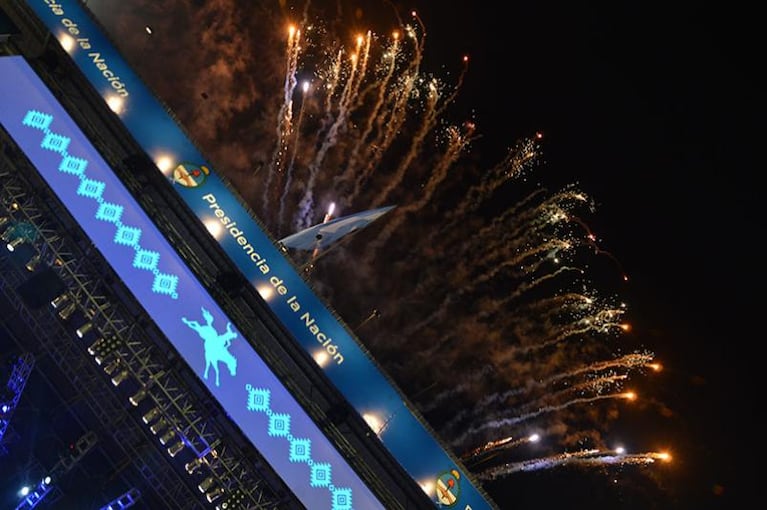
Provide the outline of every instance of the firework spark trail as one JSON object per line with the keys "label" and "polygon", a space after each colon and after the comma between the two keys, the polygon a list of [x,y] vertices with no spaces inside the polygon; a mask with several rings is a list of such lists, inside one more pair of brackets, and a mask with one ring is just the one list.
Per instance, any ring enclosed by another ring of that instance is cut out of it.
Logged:
{"label": "firework spark trail", "polygon": [[436,79],[431,80],[428,86],[427,104],[421,125],[414,135],[409,149],[399,162],[397,167],[387,184],[372,202],[372,208],[379,207],[388,200],[391,192],[401,185],[405,174],[420,151],[427,136],[434,128],[440,116],[445,110],[456,98],[462,85],[468,66],[468,59],[465,59],[463,69],[459,76],[458,82],[453,91],[443,102],[439,103],[442,96],[439,84]]}
{"label": "firework spark trail", "polygon": [[480,480],[492,480],[497,478],[502,475],[506,475],[522,471],[532,471],[562,465],[570,461],[599,453],[599,449],[590,449],[572,453],[564,453],[542,458],[530,459],[520,462],[506,464],[488,469],[483,471],[477,475]]}
{"label": "firework spark trail", "polygon": [[440,405],[465,391],[479,381],[492,374],[494,370],[492,366],[487,365],[478,370],[470,372],[464,381],[446,389],[439,393],[434,397],[430,399],[428,403],[423,406],[424,412],[428,412],[439,407]]}
{"label": "firework spark trail", "polygon": [[[487,395],[477,402],[476,408],[485,409],[492,405],[505,403],[509,398],[530,392],[531,387],[545,388],[565,379],[571,379],[577,376],[590,373],[595,374],[609,369],[622,368],[630,370],[639,366],[647,366],[653,357],[648,354],[637,354],[625,355],[620,358],[595,362],[575,369],[560,373],[539,381],[529,380],[526,387],[513,388],[501,393],[494,393]],[[583,386],[599,384],[600,378],[582,383]],[[580,384],[567,389],[570,391],[582,389]],[[619,377],[622,381],[627,376],[623,375]]]}
{"label": "firework spark trail", "polygon": [[[495,254],[504,246],[507,250],[512,246],[509,237],[517,237],[523,226],[507,225],[510,221],[516,223],[534,216],[528,205],[545,190],[537,190],[526,197],[517,204],[505,211],[486,226],[480,228],[477,232],[467,236],[465,232],[459,229],[433,229],[423,245],[441,247],[434,250],[435,254],[441,254],[449,250],[456,253],[456,260],[470,255],[477,258],[476,265],[485,264],[489,265],[489,261],[500,256]],[[424,277],[420,278],[409,297],[414,300],[418,300],[420,296],[433,294],[435,287],[441,286],[444,282],[445,272],[438,270]],[[432,260],[433,265],[439,264],[439,260]]]}
{"label": "firework spark trail", "polygon": [[649,366],[654,357],[652,353],[632,353],[618,358],[596,362],[576,368],[572,370],[554,375],[545,380],[541,381],[540,385],[545,386],[551,384],[586,373],[595,373],[606,370],[616,368],[624,368],[631,369],[637,367]]}
{"label": "firework spark trail", "polygon": [[283,88],[283,102],[278,114],[278,119],[276,132],[277,136],[277,143],[268,168],[268,173],[262,196],[263,210],[265,214],[269,211],[269,194],[275,173],[281,173],[287,151],[288,141],[292,128],[292,98],[297,81],[296,77],[300,48],[301,31],[290,25],[286,55],[286,70]]}
{"label": "firework spark trail", "polygon": [[[546,408],[546,402],[557,400],[564,396],[575,393],[589,391],[596,393],[600,393],[604,391],[606,387],[612,385],[617,386],[629,377],[625,374],[613,374],[582,382],[555,392],[550,392],[532,401],[525,402],[523,407],[527,408],[536,407],[540,409]],[[513,390],[503,395],[498,395],[501,399],[494,401],[488,398],[487,402],[482,402],[472,409],[466,408],[457,413],[440,428],[449,433],[468,417],[473,420],[487,415],[487,409],[492,404],[502,403],[514,393],[518,394],[518,390]],[[515,406],[516,409],[521,406]]]}
{"label": "firework spark trail", "polygon": [[[457,259],[470,253],[475,260],[476,266],[495,266],[500,259],[510,257],[509,252],[531,242],[535,235],[547,237],[547,228],[562,219],[558,214],[552,213],[552,209],[559,212],[564,207],[563,203],[574,200],[583,200],[583,194],[571,192],[560,192],[546,199],[537,206],[532,206],[532,201],[544,191],[536,190],[523,199],[516,207],[511,207],[475,235],[463,240],[459,243],[447,234],[443,237],[443,246],[458,246]],[[516,293],[510,295],[502,302],[494,303],[498,305],[505,304],[521,295],[525,292],[566,271],[575,271],[583,273],[582,269],[566,266],[552,274],[537,279],[527,284],[521,284]],[[427,278],[420,282],[414,290],[414,297],[424,292],[432,293],[432,284],[441,282],[444,277],[442,273],[434,275],[437,282]],[[534,273],[547,259],[543,258],[526,266],[521,276]],[[432,238],[431,243],[435,244],[438,239]]]}
{"label": "firework spark trail", "polygon": [[480,182],[469,188],[462,200],[450,211],[446,215],[445,231],[456,230],[457,222],[461,222],[467,215],[475,211],[497,190],[504,184],[510,181],[521,177],[538,162],[539,150],[537,143],[540,137],[522,139],[508,150],[504,159],[482,175]]}
{"label": "firework spark trail", "polygon": [[[584,272],[581,268],[570,266],[561,266],[552,272],[535,278],[529,282],[520,284],[517,287],[514,291],[508,294],[503,298],[495,301],[485,309],[492,314],[499,311],[532,290],[542,285],[546,282],[554,279],[567,272],[574,272],[580,274]],[[539,260],[536,264],[536,269],[538,264],[544,262]]]}
{"label": "firework spark trail", "polygon": [[384,245],[407,218],[408,214],[420,211],[433,197],[439,186],[446,178],[449,170],[472,140],[474,130],[473,126],[469,126],[464,134],[456,127],[447,128],[448,146],[446,152],[438,162],[430,175],[420,198],[414,202],[398,208],[398,213],[388,222],[375,239],[371,242],[370,251],[377,251]]}
{"label": "firework spark trail", "polygon": [[358,51],[363,51],[362,55],[356,53],[351,56],[351,72],[345,83],[337,109],[337,113],[334,120],[328,129],[322,144],[316,154],[314,160],[309,167],[309,173],[304,194],[299,204],[299,214],[294,224],[297,230],[310,226],[312,220],[311,218],[313,203],[314,187],[328,151],[338,143],[340,133],[352,112],[352,106],[358,103],[357,97],[361,84],[365,77],[369,55],[371,34],[369,32],[366,39],[359,38],[357,47]]}
{"label": "firework spark trail", "polygon": [[662,452],[652,452],[632,454],[621,454],[614,452],[603,452],[593,449],[572,453],[565,453],[542,458],[530,459],[521,462],[509,463],[487,469],[477,474],[478,480],[494,480],[517,472],[534,471],[568,465],[595,466],[618,465],[641,465],[650,464],[660,461],[668,462],[669,456]]}
{"label": "firework spark trail", "polygon": [[620,383],[628,379],[628,374],[612,374],[610,375],[602,376],[576,384],[566,389],[566,391],[571,393],[589,390],[589,391],[600,392],[604,391],[604,388],[611,385],[619,386]]}
{"label": "firework spark trail", "polygon": [[519,265],[530,257],[540,253],[567,249],[570,247],[570,243],[560,240],[551,240],[540,245],[532,247],[526,251],[518,254],[513,258],[505,261],[495,267],[487,273],[481,275],[454,292],[445,296],[439,305],[435,308],[433,312],[407,329],[402,335],[402,339],[406,339],[422,328],[430,323],[443,317],[447,314],[449,306],[460,300],[467,294],[476,290],[479,286],[492,280],[505,270]]}
{"label": "firework spark trail", "polygon": [[[407,38],[414,41],[413,50],[413,57],[407,62],[391,92],[381,88],[382,93],[386,92],[390,97],[385,107],[377,110],[384,112],[376,118],[375,130],[379,135],[365,144],[369,147],[376,148],[369,157],[365,167],[360,170],[353,187],[349,201],[356,199],[361,192],[363,186],[379,166],[385,154],[396,138],[407,118],[407,104],[419,80],[419,71],[425,43],[425,31],[421,22],[421,37],[412,26],[408,25],[403,28]],[[397,57],[402,53],[398,52],[392,54],[391,71],[396,70]],[[420,24],[420,20],[414,12],[413,15]]]}
{"label": "firework spark trail", "polygon": [[375,128],[380,135],[366,145],[375,149],[370,153],[365,166],[360,170],[356,179],[351,194],[350,201],[355,199],[361,194],[363,187],[380,165],[385,153],[392,145],[406,120],[407,104],[411,94],[416,85],[418,75],[405,75],[398,80],[398,84],[390,94],[389,102],[386,106],[384,113],[380,115]]}
{"label": "firework spark trail", "polygon": [[539,351],[557,344],[573,336],[587,333],[591,331],[606,333],[613,328],[624,329],[625,326],[615,321],[614,319],[624,313],[624,310],[612,309],[614,310],[602,310],[593,315],[580,319],[575,323],[564,327],[553,337],[533,345],[521,346],[516,346],[511,349],[517,355],[527,355],[533,351]]}
{"label": "firework spark trail", "polygon": [[490,429],[499,430],[505,427],[521,423],[544,414],[560,411],[578,404],[584,404],[591,403],[602,400],[615,399],[628,399],[633,398],[633,394],[627,393],[616,393],[614,394],[597,395],[590,397],[579,397],[557,405],[544,406],[534,411],[516,416],[494,420],[470,427],[464,432],[451,441],[451,445],[457,448],[468,440],[477,435]]}
{"label": "firework spark trail", "polygon": [[360,88],[365,80],[367,73],[370,56],[371,42],[373,37],[372,32],[368,31],[365,36],[359,36],[358,41],[357,58],[359,69],[357,73],[358,78],[356,83],[350,93],[349,101],[352,109],[360,108],[363,104],[363,96],[360,92]]}
{"label": "firework spark trail", "polygon": [[[509,302],[516,297],[520,290],[524,291],[528,289],[517,289],[508,296],[492,300],[483,307],[477,317],[484,322],[491,318],[501,331],[505,331],[510,329],[519,331],[513,338],[514,342],[520,343],[521,339],[536,338],[535,332],[541,330],[550,331],[550,327],[557,322],[584,315],[591,309],[594,301],[586,296],[574,293],[569,293],[562,296],[545,297],[526,303],[521,303],[514,309],[516,313],[497,315],[502,311],[507,311]],[[570,269],[566,266],[540,278],[554,278],[560,270]],[[531,285],[536,285],[534,280]]]}
{"label": "firework spark trail", "polygon": [[[384,53],[384,58],[389,62],[384,78],[375,82],[378,92],[370,114],[366,117],[364,128],[350,152],[346,165],[345,171],[335,179],[334,186],[343,189],[344,184],[352,179],[358,171],[357,162],[361,148],[366,145],[376,125],[376,121],[380,119],[392,78],[394,77],[400,52],[400,42],[399,33],[395,31],[390,47]],[[343,205],[347,206],[351,204],[355,196],[341,198]],[[366,178],[360,173],[361,179]]]}
{"label": "firework spark trail", "polygon": [[528,436],[516,439],[511,436],[497,440],[491,441],[477,448],[466,454],[461,456],[462,460],[474,469],[481,463],[484,463],[496,456],[502,451],[512,449],[528,443],[537,442],[540,438],[538,434],[533,434]]}
{"label": "firework spark trail", "polygon": [[298,117],[295,126],[295,134],[290,161],[286,173],[285,183],[280,197],[280,201],[277,224],[277,232],[280,237],[282,234],[282,228],[284,224],[284,219],[286,203],[286,199],[292,186],[294,166],[300,143],[301,126],[303,119],[309,86],[309,82],[304,82],[302,89],[303,97],[299,111]]}

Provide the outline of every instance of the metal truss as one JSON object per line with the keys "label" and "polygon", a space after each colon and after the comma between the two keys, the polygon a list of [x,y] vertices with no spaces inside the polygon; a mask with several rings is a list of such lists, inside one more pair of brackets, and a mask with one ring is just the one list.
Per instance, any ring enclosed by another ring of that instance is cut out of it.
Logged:
{"label": "metal truss", "polygon": [[[185,456],[205,460],[204,467],[213,479],[212,494],[222,501],[235,494],[242,508],[273,508],[285,503],[283,491],[270,486],[256,467],[265,465],[254,461],[255,455],[224,432],[209,410],[212,404],[209,397],[198,397],[200,390],[193,391],[188,371],[124,287],[77,226],[65,224],[68,213],[58,208],[55,200],[30,192],[34,187],[12,168],[27,166],[19,161],[10,161],[6,168],[0,167],[0,213],[11,215],[15,221],[34,225],[36,254],[54,271],[67,288],[64,300],[74,305],[72,312],[95,334],[95,339],[80,344],[50,310],[30,311],[17,296],[8,295],[38,340],[60,369],[78,389],[98,420],[124,450],[115,458],[127,457],[167,504],[167,508],[199,508],[199,500],[190,501],[188,479],[179,483],[183,474],[168,468],[169,460],[183,450]],[[118,386],[137,388],[133,395],[142,397],[134,406],[159,410],[156,422],[163,419],[163,426],[154,428],[148,423],[151,432],[159,437],[168,454],[150,455],[138,446],[147,441],[147,434],[135,426],[136,418],[117,394]],[[7,268],[1,271],[6,293],[22,284],[27,276]],[[112,389],[98,369],[99,365],[111,376]],[[92,355],[97,362],[87,359],[86,352]]]}

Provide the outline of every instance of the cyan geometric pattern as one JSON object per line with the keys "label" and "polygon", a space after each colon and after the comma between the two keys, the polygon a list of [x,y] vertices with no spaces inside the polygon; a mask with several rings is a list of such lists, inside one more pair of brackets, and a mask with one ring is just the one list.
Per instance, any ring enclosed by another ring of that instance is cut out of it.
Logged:
{"label": "cyan geometric pattern", "polygon": [[247,410],[265,412],[270,409],[270,390],[262,388],[253,388],[249,387],[248,402]]}
{"label": "cyan geometric pattern", "polygon": [[311,478],[310,482],[313,487],[329,487],[332,480],[332,468],[330,464],[324,463],[313,463],[311,466]]}
{"label": "cyan geometric pattern", "polygon": [[343,489],[335,489],[333,492],[333,508],[337,510],[352,510],[351,499],[351,489]]}
{"label": "cyan geometric pattern", "polygon": [[104,182],[86,177],[85,172],[89,161],[68,154],[67,150],[71,142],[70,138],[50,131],[53,116],[39,111],[29,110],[21,123],[26,126],[37,129],[45,133],[40,147],[62,155],[62,160],[58,167],[60,172],[77,177],[79,181],[76,191],[79,196],[92,199],[99,204],[94,218],[116,225],[116,233],[113,240],[115,244],[132,248],[135,252],[133,263],[135,268],[151,272],[154,276],[151,291],[177,299],[178,276],[159,272],[158,268],[160,255],[156,252],[142,249],[139,243],[142,232],[140,228],[124,225],[121,221],[124,206],[107,202],[102,198],[106,186]]}
{"label": "cyan geometric pattern", "polygon": [[307,462],[311,457],[311,441],[308,439],[302,439],[294,438],[290,444],[290,458],[291,462]]}
{"label": "cyan geometric pattern", "polygon": [[102,182],[89,179],[81,179],[81,183],[77,190],[78,195],[93,199],[98,201],[102,199],[102,195],[105,189],[105,184]]}
{"label": "cyan geometric pattern", "polygon": [[268,434],[273,437],[283,437],[289,442],[289,461],[296,463],[306,463],[310,470],[309,479],[310,486],[318,488],[326,488],[331,496],[331,510],[352,510],[352,490],[348,488],[336,488],[332,482],[332,464],[324,462],[315,462],[311,457],[311,439],[294,437],[290,432],[290,415],[285,413],[275,413],[270,406],[270,390],[263,388],[256,388],[246,383],[247,399],[246,407],[249,411],[262,412],[269,418]]}
{"label": "cyan geometric pattern", "polygon": [[281,414],[273,413],[269,415],[269,428],[268,432],[270,436],[287,437],[290,433],[290,416],[286,414]]}
{"label": "cyan geometric pattern", "polygon": [[157,268],[157,264],[159,263],[160,254],[156,252],[142,249],[136,252],[133,263],[134,267],[154,272]]}

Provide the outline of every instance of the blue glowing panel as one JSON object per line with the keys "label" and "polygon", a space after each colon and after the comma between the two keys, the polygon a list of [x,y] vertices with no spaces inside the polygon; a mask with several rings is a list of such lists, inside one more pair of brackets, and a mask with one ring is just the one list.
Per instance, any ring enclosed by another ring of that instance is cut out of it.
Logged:
{"label": "blue glowing panel", "polygon": [[49,91],[21,57],[2,57],[0,63],[0,122],[166,336],[248,438],[306,507],[339,510],[384,508],[289,393],[210,296]]}

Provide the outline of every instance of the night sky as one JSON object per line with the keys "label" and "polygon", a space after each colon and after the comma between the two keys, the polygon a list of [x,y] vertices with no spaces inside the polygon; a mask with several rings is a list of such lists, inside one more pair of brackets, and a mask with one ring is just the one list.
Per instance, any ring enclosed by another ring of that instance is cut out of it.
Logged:
{"label": "night sky", "polygon": [[504,508],[552,507],[559,501],[578,508],[740,508],[750,496],[761,500],[765,490],[757,475],[761,470],[757,409],[762,397],[755,396],[757,369],[761,291],[764,283],[758,246],[764,222],[757,209],[761,192],[757,151],[764,100],[757,92],[757,30],[753,12],[742,7],[652,2],[625,4],[528,2],[506,4],[503,16],[481,7],[422,13],[430,22],[430,43],[439,50],[469,51],[472,68],[464,89],[486,130],[492,126],[487,142],[491,147],[510,133],[539,128],[545,133],[545,153],[552,171],[573,177],[598,200],[598,210],[591,222],[603,245],[619,259],[630,279],[626,287],[634,335],[650,346],[664,365],[664,373],[654,377],[647,389],[667,410],[651,419],[638,418],[638,430],[648,430],[674,452],[674,462],[660,470],[659,491],[645,499],[620,488],[627,471],[618,472],[616,487],[609,487],[612,475],[566,472],[537,476],[508,488],[508,498],[521,493],[522,505],[507,504]]}
{"label": "night sky", "polygon": [[[764,494],[759,478],[758,397],[753,397],[762,335],[757,330],[763,278],[756,260],[761,252],[756,159],[757,117],[762,105],[755,78],[761,60],[757,48],[757,14],[746,9],[643,2],[632,6],[538,2],[491,4],[479,8],[466,2],[410,4],[336,2],[347,18],[334,27],[365,28],[371,19],[376,30],[392,28],[395,8],[407,22],[409,9],[416,8],[427,32],[422,70],[455,81],[463,54],[470,59],[458,97],[445,114],[452,122],[474,121],[479,132],[468,158],[492,166],[516,140],[542,132],[543,167],[530,180],[554,187],[576,182],[597,204],[588,221],[608,264],[597,278],[615,284],[624,273],[616,292],[628,303],[626,345],[641,345],[653,352],[664,370],[631,381],[640,398],[636,406],[612,405],[612,427],[601,439],[617,437],[633,451],[670,451],[673,461],[646,466],[558,467],[511,475],[486,486],[501,508],[707,509],[744,507],[746,500]],[[259,148],[256,133],[269,133],[276,110],[267,99],[278,97],[283,59],[266,57],[264,50],[281,38],[271,33],[247,48],[253,55],[235,51],[239,38],[228,27],[250,23],[232,12],[232,1],[207,2],[207,13],[190,15],[204,2],[172,2],[172,7],[140,3],[88,2],[118,37],[127,57],[168,104],[195,137],[248,199],[259,198],[247,177],[272,149]],[[391,285],[378,297],[348,284],[365,297],[365,305],[348,304],[346,322],[357,323],[378,298],[396,300],[401,288]],[[396,379],[409,393],[420,396],[428,389],[414,373],[412,381]],[[225,62],[245,64],[229,75],[216,65],[215,54],[236,55]],[[394,371],[406,365],[390,351],[380,350]],[[410,324],[404,315],[389,318],[393,328]],[[551,450],[531,450],[528,456],[549,455]],[[333,258],[328,257],[328,282],[332,282]],[[257,74],[273,87],[258,88]],[[203,38],[212,27],[221,37]],[[201,43],[190,53],[189,46],[194,39]]]}

